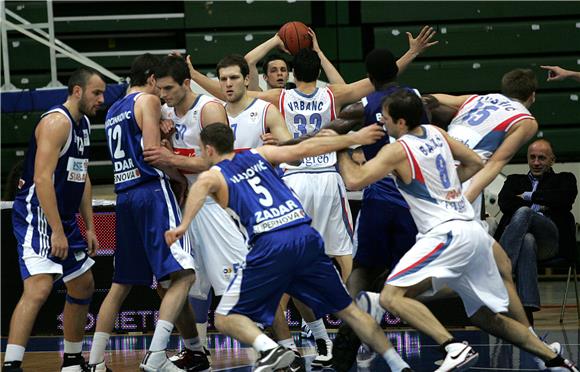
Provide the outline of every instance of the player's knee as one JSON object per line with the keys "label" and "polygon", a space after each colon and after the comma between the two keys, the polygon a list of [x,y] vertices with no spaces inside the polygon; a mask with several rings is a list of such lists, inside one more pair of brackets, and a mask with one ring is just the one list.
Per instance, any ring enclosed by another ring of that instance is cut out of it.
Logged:
{"label": "player's knee", "polygon": [[84,275],[73,280],[66,285],[68,294],[70,294],[72,297],[82,299],[91,298],[94,292],[94,280],[92,275],[89,271],[88,274]]}
{"label": "player's knee", "polygon": [[393,308],[396,302],[395,300],[396,296],[396,294],[392,287],[387,285],[383,289],[380,294],[379,299],[379,304],[385,309],[389,310],[389,312],[396,312]]}
{"label": "player's knee", "polygon": [[221,333],[225,333],[226,326],[227,322],[227,317],[223,315],[215,313],[214,324],[217,330],[221,332]]}
{"label": "player's knee", "polygon": [[26,286],[22,297],[27,301],[35,304],[40,305],[44,304],[47,299],[52,291],[52,282],[41,281],[43,282],[38,282],[31,286]]}
{"label": "player's knee", "polygon": [[518,221],[518,223],[524,222],[530,218],[531,218],[533,211],[530,207],[525,206],[517,209],[514,213],[512,217],[511,221]]}

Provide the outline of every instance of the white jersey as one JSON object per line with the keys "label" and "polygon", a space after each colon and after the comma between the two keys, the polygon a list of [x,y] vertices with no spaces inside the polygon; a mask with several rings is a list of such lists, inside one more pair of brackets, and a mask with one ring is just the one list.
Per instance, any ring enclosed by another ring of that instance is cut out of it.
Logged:
{"label": "white jersey", "polygon": [[[328,123],[336,118],[335,101],[332,91],[325,86],[324,88],[317,88],[312,94],[305,94],[296,89],[286,90],[282,90],[279,100],[279,108],[284,118],[289,131],[296,138],[304,135],[318,132],[322,126]],[[282,165],[288,172],[297,171],[303,172],[308,170],[319,171],[324,168],[335,167],[337,162],[336,153],[329,153],[327,154],[305,158],[299,166]]]}
{"label": "white jersey", "polygon": [[235,151],[240,151],[258,147],[263,145],[263,141],[261,139],[261,135],[267,133],[266,122],[267,111],[271,103],[255,98],[250,105],[236,116],[232,116],[228,111],[228,118],[230,126],[234,133],[234,147]]}
{"label": "white jersey", "polygon": [[[205,105],[210,102],[216,102],[221,104],[221,102],[212,97],[205,95],[198,95],[192,106],[183,117],[177,116],[173,107],[169,107],[166,103],[162,106],[161,119],[169,119],[173,121],[176,129],[171,139],[174,153],[188,157],[201,156],[201,146],[200,133],[202,129],[202,111]],[[187,177],[190,185],[197,179],[197,174],[192,174],[182,170],[181,172]]]}
{"label": "white jersey", "polygon": [[460,108],[448,127],[448,132],[450,136],[463,143],[480,155],[484,161],[488,160],[503,141],[506,135],[513,125],[522,120],[534,118],[526,108],[519,102],[500,94],[489,94],[487,95],[474,95],[468,98]]}
{"label": "white jersey", "polygon": [[474,214],[471,205],[463,195],[461,187],[450,148],[440,131],[430,125],[421,125],[425,133],[421,137],[411,134],[407,134],[399,138],[398,142],[403,146],[411,169],[412,180],[409,185],[396,178],[398,188],[410,207],[410,212],[420,233],[426,233],[434,227],[450,220],[473,220]]}

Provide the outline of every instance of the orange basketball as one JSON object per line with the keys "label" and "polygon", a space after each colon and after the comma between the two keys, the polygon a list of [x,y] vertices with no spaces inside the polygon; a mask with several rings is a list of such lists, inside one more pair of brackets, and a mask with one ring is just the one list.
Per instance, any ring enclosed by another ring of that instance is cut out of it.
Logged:
{"label": "orange basketball", "polygon": [[283,25],[278,32],[278,34],[284,43],[287,50],[294,56],[300,49],[305,48],[312,48],[312,40],[308,32],[308,27],[304,23],[297,21],[292,21],[294,22],[289,22]]}

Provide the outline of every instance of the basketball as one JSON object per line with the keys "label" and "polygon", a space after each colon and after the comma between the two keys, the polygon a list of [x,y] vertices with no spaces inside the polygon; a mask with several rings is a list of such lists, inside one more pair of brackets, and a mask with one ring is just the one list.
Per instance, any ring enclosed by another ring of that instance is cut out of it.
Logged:
{"label": "basketball", "polygon": [[297,21],[292,21],[294,22],[289,22],[283,25],[278,32],[278,34],[284,43],[287,50],[293,55],[297,54],[300,49],[305,48],[312,48],[312,40],[308,32],[308,27],[304,23]]}

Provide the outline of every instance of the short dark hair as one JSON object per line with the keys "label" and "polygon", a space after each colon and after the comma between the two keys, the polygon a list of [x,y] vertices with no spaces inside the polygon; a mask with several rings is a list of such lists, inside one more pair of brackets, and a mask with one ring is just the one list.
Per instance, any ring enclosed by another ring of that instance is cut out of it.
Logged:
{"label": "short dark hair", "polygon": [[208,125],[204,127],[200,133],[200,139],[204,145],[210,145],[214,147],[219,154],[224,154],[229,153],[233,151],[234,139],[234,135],[232,130],[229,125],[221,122],[217,122]]}
{"label": "short dark hair", "polygon": [[447,130],[448,126],[458,111],[454,108],[440,103],[437,98],[430,94],[422,95],[422,100],[426,111],[429,116],[430,114],[430,122],[435,125],[446,130]]}
{"label": "short dark hair", "polygon": [[170,55],[164,57],[161,61],[159,65],[155,70],[155,76],[157,79],[165,77],[170,77],[174,79],[177,83],[181,85],[185,80],[190,78],[189,70],[186,62],[184,58],[180,56]]}
{"label": "short dark hair", "polygon": [[395,56],[387,49],[374,49],[365,57],[365,67],[371,81],[376,88],[387,83],[395,81],[399,70],[397,65]]}
{"label": "short dark hair", "polygon": [[270,62],[274,61],[279,60],[283,61],[286,65],[287,70],[289,68],[288,63],[284,57],[277,53],[270,53],[263,59],[262,64],[262,68],[263,74],[267,74],[268,70],[268,66]]}
{"label": "short dark hair", "polygon": [[67,83],[68,87],[68,93],[70,96],[73,92],[75,86],[79,86],[84,89],[89,81],[93,75],[97,75],[104,81],[106,80],[101,73],[94,69],[89,67],[81,67],[74,71],[69,78]]}
{"label": "short dark hair", "polygon": [[147,84],[147,80],[150,76],[155,74],[155,69],[159,66],[160,62],[160,58],[149,53],[145,53],[135,58],[132,63],[130,73],[130,82],[131,86],[143,86]]}
{"label": "short dark hair", "polygon": [[538,84],[535,74],[531,69],[523,69],[519,68],[510,71],[503,75],[501,82],[501,88],[502,94],[510,98],[516,99],[520,101],[525,101],[536,91]]}
{"label": "short dark hair", "polygon": [[238,54],[230,54],[221,59],[218,63],[216,67],[216,73],[219,79],[219,70],[223,68],[234,66],[238,66],[242,75],[244,78],[249,75],[249,67],[247,62],[244,57]]}
{"label": "short dark hair", "polygon": [[393,121],[400,119],[404,119],[409,130],[412,130],[420,125],[424,107],[420,97],[412,91],[404,88],[400,88],[393,93],[385,97],[382,102],[382,108],[387,110],[388,114],[392,117]]}
{"label": "short dark hair", "polygon": [[318,54],[309,48],[303,48],[294,56],[293,63],[293,68],[294,76],[298,81],[307,82],[312,82],[317,80],[320,73],[321,66],[321,62]]}

